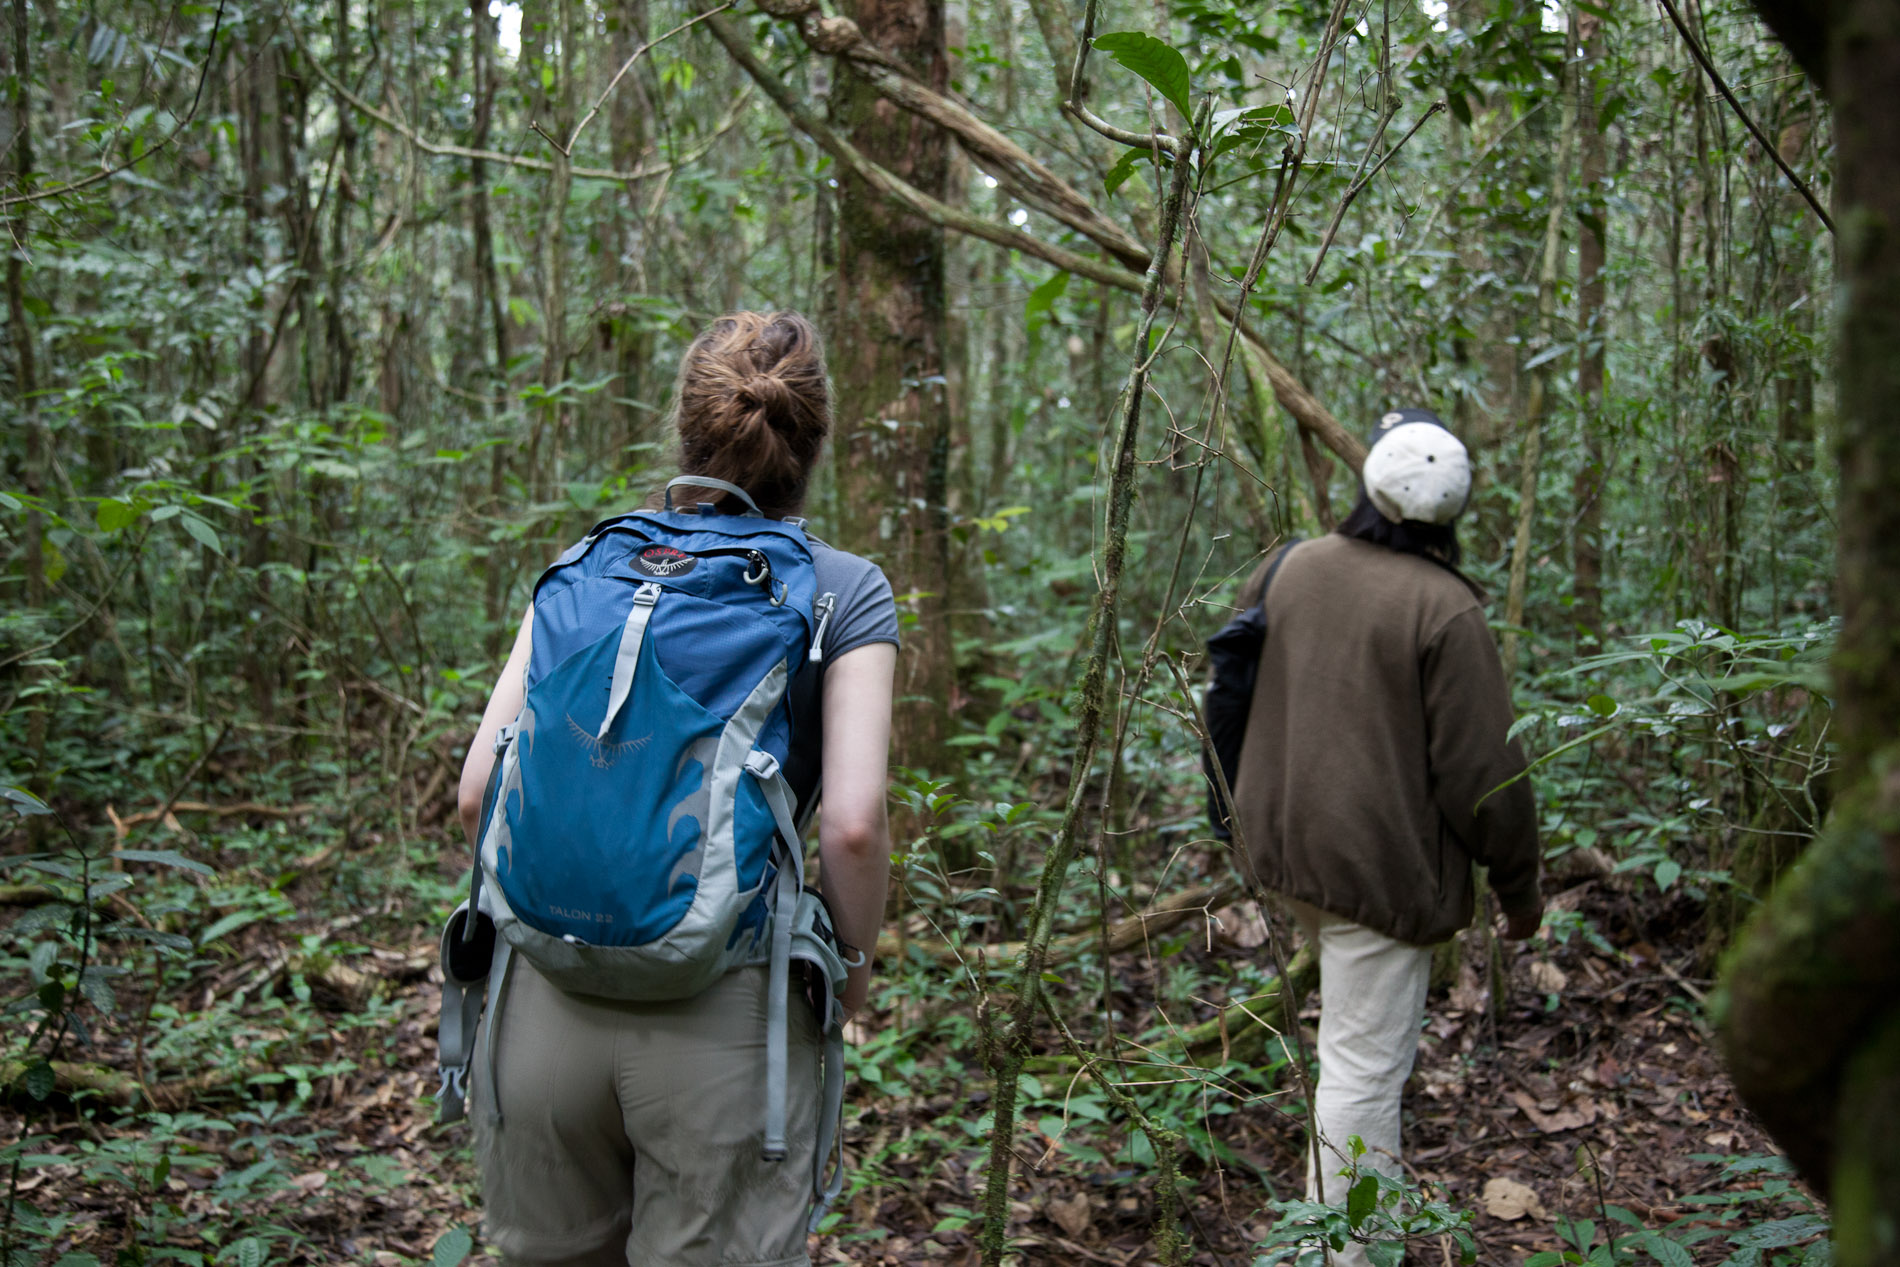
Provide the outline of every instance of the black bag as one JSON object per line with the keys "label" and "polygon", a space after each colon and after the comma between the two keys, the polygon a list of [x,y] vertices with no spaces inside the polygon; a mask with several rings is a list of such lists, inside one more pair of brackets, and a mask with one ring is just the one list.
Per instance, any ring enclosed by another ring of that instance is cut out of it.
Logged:
{"label": "black bag", "polygon": [[1258,601],[1224,625],[1207,643],[1212,673],[1204,700],[1204,714],[1213,754],[1203,753],[1203,770],[1208,783],[1208,815],[1215,836],[1221,840],[1231,839],[1230,817],[1233,807],[1225,803],[1212,761],[1218,759],[1220,772],[1230,790],[1236,777],[1266,635],[1265,597],[1275,575],[1300,538],[1294,537],[1280,550],[1266,571]]}

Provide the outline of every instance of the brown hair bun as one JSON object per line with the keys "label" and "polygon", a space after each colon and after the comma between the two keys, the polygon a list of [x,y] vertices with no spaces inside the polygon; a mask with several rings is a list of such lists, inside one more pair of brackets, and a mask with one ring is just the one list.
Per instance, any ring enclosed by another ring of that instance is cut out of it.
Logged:
{"label": "brown hair bun", "polygon": [[[743,487],[768,517],[796,514],[831,424],[831,405],[821,340],[813,325],[799,313],[737,312],[720,318],[694,340],[682,358],[675,395],[675,423],[681,440],[681,474],[706,476]],[[724,495],[710,489],[701,497],[684,499],[716,502]]]}
{"label": "brown hair bun", "polygon": [[741,402],[755,405],[766,412],[766,421],[776,427],[783,428],[792,420],[796,401],[791,387],[782,380],[770,374],[759,374],[747,379],[738,392]]}

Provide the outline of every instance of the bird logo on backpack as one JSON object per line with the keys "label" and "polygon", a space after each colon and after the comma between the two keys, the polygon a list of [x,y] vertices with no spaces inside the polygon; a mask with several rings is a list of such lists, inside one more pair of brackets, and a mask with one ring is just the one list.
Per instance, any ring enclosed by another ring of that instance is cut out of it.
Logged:
{"label": "bird logo on backpack", "polygon": [[[641,511],[604,521],[546,570],[535,586],[524,708],[496,739],[497,759],[483,807],[470,901],[457,910],[443,936],[444,1004],[440,1041],[442,1122],[462,1117],[484,975],[489,1022],[483,1045],[489,1076],[512,956],[520,953],[554,985],[577,994],[638,1002],[691,998],[737,967],[769,964],[765,1157],[786,1156],[786,1046],[790,964],[805,961],[826,1042],[814,1223],[843,1176],[823,1182],[842,1100],[842,993],[847,971],[820,896],[804,887],[802,842],[783,768],[793,732],[787,690],[799,667],[822,658],[823,630],[834,596],[819,596],[802,523],[765,519],[742,490],[705,477],[682,477],[669,484],[665,511]],[[672,509],[673,486],[721,487],[752,509],[745,516]],[[483,942],[494,947],[492,963],[482,963]]]}

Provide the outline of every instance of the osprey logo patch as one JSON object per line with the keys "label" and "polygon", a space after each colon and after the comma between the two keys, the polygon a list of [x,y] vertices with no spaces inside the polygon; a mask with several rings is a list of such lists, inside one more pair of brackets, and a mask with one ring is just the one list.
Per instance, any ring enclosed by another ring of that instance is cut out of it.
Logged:
{"label": "osprey logo patch", "polygon": [[569,729],[588,754],[591,765],[598,769],[610,769],[620,756],[628,752],[639,752],[652,739],[651,734],[627,741],[603,741],[577,722],[570,714],[567,718]]}
{"label": "osprey logo patch", "polygon": [[642,548],[633,560],[636,570],[653,577],[670,577],[682,575],[692,570],[699,561],[695,556],[668,545],[657,544]]}

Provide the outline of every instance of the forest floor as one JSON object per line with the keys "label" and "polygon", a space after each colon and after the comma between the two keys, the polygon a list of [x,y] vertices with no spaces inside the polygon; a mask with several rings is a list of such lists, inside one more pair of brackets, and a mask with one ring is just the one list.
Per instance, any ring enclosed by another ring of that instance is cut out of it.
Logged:
{"label": "forest floor", "polygon": [[[1427,1194],[1473,1212],[1480,1264],[1516,1267],[1533,1251],[1560,1249],[1559,1222],[1578,1218],[1606,1228],[1605,1206],[1621,1207],[1650,1229],[1674,1224],[1694,1263],[1728,1262],[1727,1217],[1787,1186],[1729,1161],[1773,1152],[1722,1074],[1701,1010],[1706,981],[1692,979],[1703,913],[1698,902],[1620,877],[1586,882],[1554,899],[1573,935],[1504,947],[1505,1005],[1489,1010],[1479,970],[1467,965],[1450,989],[1434,989],[1407,1098],[1406,1165]],[[233,1098],[117,1122],[104,1106],[79,1115],[58,1097],[29,1124],[12,1108],[0,1117],[5,1140],[35,1136],[16,1190],[53,1225],[46,1263],[158,1261],[166,1248],[251,1267],[265,1259],[230,1252],[239,1234],[260,1237],[272,1263],[361,1263],[381,1267],[427,1261],[445,1231],[477,1221],[466,1129],[433,1127],[433,946],[419,927],[412,945],[375,945],[352,962],[383,976],[389,1005],[376,1022],[332,1027],[323,1061],[287,1070],[309,1086],[301,1117],[275,1119]],[[912,1095],[857,1087],[850,1149],[881,1158],[847,1196],[838,1228],[811,1241],[814,1263],[976,1263],[973,1221],[987,1149],[975,1129],[945,1133],[945,1118],[981,1113],[987,1080],[966,1050],[965,1075]],[[1026,1264],[1139,1266],[1154,1261],[1152,1172],[1105,1145],[1103,1153],[1051,1148],[1044,1167],[1027,1147],[1011,1231]],[[1273,1218],[1268,1201],[1299,1195],[1302,1127],[1286,1097],[1246,1096],[1206,1123],[1233,1151],[1223,1166],[1187,1158],[1183,1192],[1196,1265],[1244,1267]],[[136,1055],[102,1034],[92,1059],[128,1070]],[[1457,1262],[1449,1242],[1413,1245],[1412,1265]],[[252,944],[292,939],[293,929],[256,926]],[[1133,954],[1116,965],[1132,981],[1151,975]],[[1188,957],[1237,953],[1203,941]],[[918,1138],[917,1148],[890,1147],[892,1136]],[[147,1246],[147,1257],[119,1256],[131,1245]],[[934,1059],[924,1048],[909,1053],[923,1067]]]}

